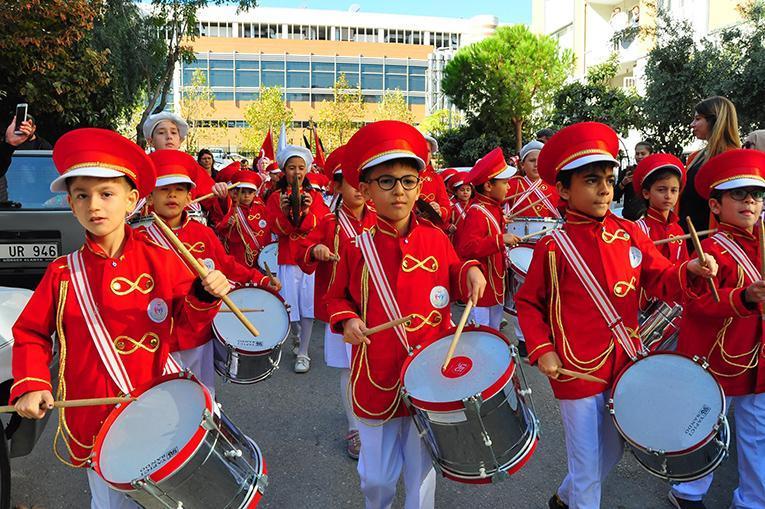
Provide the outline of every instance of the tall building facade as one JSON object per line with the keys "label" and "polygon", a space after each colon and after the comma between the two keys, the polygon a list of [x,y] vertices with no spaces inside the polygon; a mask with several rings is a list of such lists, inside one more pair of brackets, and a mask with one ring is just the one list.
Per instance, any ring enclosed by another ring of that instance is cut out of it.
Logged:
{"label": "tall building facade", "polygon": [[[484,15],[466,19],[367,13],[354,9],[348,12],[340,11],[259,7],[239,14],[234,6],[215,6],[201,10],[198,17],[200,36],[193,41],[194,62],[181,64],[175,75],[173,90],[178,91],[190,86],[195,71],[202,71],[215,95],[215,109],[210,122],[229,127],[227,147],[236,150],[237,130],[246,127],[244,111],[259,95],[260,87],[281,87],[288,105],[294,112],[293,128],[305,127],[311,118],[316,119],[322,101],[332,100],[333,84],[343,73],[352,87],[360,86],[370,121],[385,91],[400,90],[417,122],[433,111],[450,106],[441,91],[440,82],[444,65],[460,47],[485,38],[496,30],[499,21],[494,16]],[[179,109],[180,94],[174,93],[175,108]]]}

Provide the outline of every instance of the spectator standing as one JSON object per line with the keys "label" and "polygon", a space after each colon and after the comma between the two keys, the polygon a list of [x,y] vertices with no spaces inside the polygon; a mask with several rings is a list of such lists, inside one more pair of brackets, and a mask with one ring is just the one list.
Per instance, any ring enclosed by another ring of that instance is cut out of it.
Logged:
{"label": "spectator standing", "polygon": [[619,184],[614,188],[614,203],[624,197],[622,217],[634,221],[639,219],[645,211],[646,205],[641,195],[635,193],[632,183],[633,173],[638,164],[646,157],[653,153],[653,147],[648,141],[641,141],[635,145],[635,164],[628,167],[622,172],[623,176],[620,180]]}

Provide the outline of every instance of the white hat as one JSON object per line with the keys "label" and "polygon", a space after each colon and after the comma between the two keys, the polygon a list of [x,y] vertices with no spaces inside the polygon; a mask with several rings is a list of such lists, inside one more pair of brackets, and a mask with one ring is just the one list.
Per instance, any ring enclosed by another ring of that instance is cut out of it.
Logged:
{"label": "white hat", "polygon": [[749,177],[741,177],[726,181],[714,187],[715,190],[727,190],[745,187],[752,187],[765,188],[765,183],[763,180]]}
{"label": "white hat", "polygon": [[181,140],[184,140],[187,136],[189,127],[185,120],[173,113],[167,111],[163,111],[156,114],[150,115],[143,125],[143,133],[145,138],[151,138],[154,130],[159,123],[164,120],[169,120],[176,124]]}
{"label": "white hat", "polygon": [[279,167],[284,168],[288,159],[292,157],[299,157],[303,159],[307,168],[309,168],[313,162],[313,156],[310,150],[301,146],[287,145],[279,150],[276,155],[276,160]]}
{"label": "white hat", "polygon": [[98,163],[94,163],[94,166],[80,167],[69,171],[59,176],[50,183],[50,191],[56,193],[67,192],[66,179],[83,176],[87,177],[110,178],[116,178],[125,176],[124,172],[119,171],[106,167],[97,166]]}
{"label": "white hat", "polygon": [[437,140],[433,137],[429,135],[425,134],[424,133],[424,137],[429,144],[431,149],[431,153],[435,154],[439,152],[439,146]]}
{"label": "white hat", "polygon": [[537,140],[533,140],[522,147],[520,154],[520,161],[523,162],[527,155],[533,151],[541,151],[544,145],[543,143]]}
{"label": "white hat", "polygon": [[193,189],[196,185],[192,179],[188,175],[180,174],[168,174],[157,178],[155,187],[159,188],[160,187],[181,183],[190,184]]}

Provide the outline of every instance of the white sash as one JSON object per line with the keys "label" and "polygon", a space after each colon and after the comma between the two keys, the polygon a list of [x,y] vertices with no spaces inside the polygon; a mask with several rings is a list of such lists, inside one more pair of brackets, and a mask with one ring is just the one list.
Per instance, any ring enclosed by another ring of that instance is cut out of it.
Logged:
{"label": "white sash", "polygon": [[[373,241],[373,235],[368,231],[357,236],[357,243],[359,246],[366,263],[369,268],[369,274],[373,281],[378,297],[381,301],[384,312],[389,321],[398,320],[402,315],[382,266],[377,249]],[[408,353],[411,349],[408,343],[406,331],[402,324],[393,328],[399,340]]]}
{"label": "white sash", "polygon": [[466,215],[466,211],[464,207],[463,208],[458,199],[454,203],[453,202],[454,206],[457,210],[459,215],[459,219],[464,220],[464,219]]}
{"label": "white sash", "polygon": [[342,209],[338,211],[337,218],[338,222],[343,230],[346,236],[351,240],[355,239],[358,235],[358,234],[352,224],[348,214]]}
{"label": "white sash", "polygon": [[645,218],[642,218],[638,220],[637,219],[636,223],[639,228],[648,236],[650,236],[650,229],[645,220]]}
{"label": "white sash", "polygon": [[496,231],[493,233],[498,234],[502,234],[502,229],[500,225],[494,216],[481,204],[476,202],[472,204],[470,208],[476,208],[486,216],[489,221],[494,227]]}
{"label": "white sash", "polygon": [[599,283],[577,251],[570,238],[564,230],[558,229],[550,233],[560,248],[563,254],[594,303],[601,315],[623,349],[632,360],[637,360],[638,354],[645,350],[641,342],[640,351],[636,349],[635,344],[621,318]]}
{"label": "white sash", "polygon": [[256,249],[260,249],[262,247],[255,234],[251,228],[245,215],[241,208],[237,206],[236,211],[237,219],[241,227],[254,243]]}
{"label": "white sash", "polygon": [[751,283],[762,279],[760,272],[751,260],[737,243],[729,238],[720,231],[711,237],[728,251],[739,266],[741,266],[744,272],[749,279]]}
{"label": "white sash", "polygon": [[526,182],[529,187],[527,189],[519,198],[515,200],[513,205],[507,213],[511,213],[519,205],[533,194],[535,195],[537,200],[541,200],[541,202],[556,218],[560,218],[561,216],[556,207],[552,203],[549,198],[540,188],[542,183],[541,179],[531,182],[528,178],[524,176],[522,181]]}

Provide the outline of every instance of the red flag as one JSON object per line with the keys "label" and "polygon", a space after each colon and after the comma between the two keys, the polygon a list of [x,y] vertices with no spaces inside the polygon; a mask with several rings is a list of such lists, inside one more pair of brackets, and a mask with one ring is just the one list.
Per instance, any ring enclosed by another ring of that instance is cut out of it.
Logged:
{"label": "red flag", "polygon": [[326,164],[326,161],[323,149],[323,146],[318,136],[317,130],[314,126],[313,130],[314,138],[315,152],[314,163],[323,171]]}
{"label": "red flag", "polygon": [[272,135],[270,128],[269,128],[259,153],[256,166],[260,172],[266,172],[278,167],[275,158],[275,154],[273,146]]}

